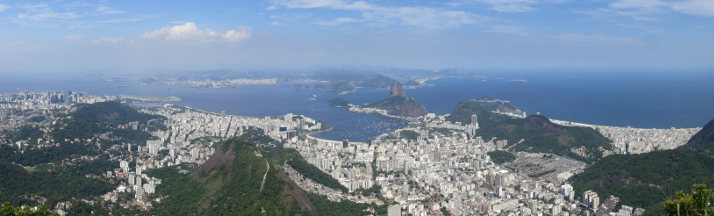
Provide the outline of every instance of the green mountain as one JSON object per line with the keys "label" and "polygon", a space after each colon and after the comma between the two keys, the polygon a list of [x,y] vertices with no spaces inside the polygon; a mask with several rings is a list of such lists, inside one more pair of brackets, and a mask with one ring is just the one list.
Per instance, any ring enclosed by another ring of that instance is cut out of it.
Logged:
{"label": "green mountain", "polygon": [[584,161],[592,162],[602,158],[603,151],[611,149],[611,141],[596,131],[590,128],[580,127],[562,126],[551,122],[547,117],[539,115],[533,115],[523,119],[517,119],[494,113],[491,111],[504,105],[498,105],[489,107],[476,102],[466,101],[462,101],[457,105],[452,113],[447,119],[453,122],[461,122],[467,124],[471,124],[471,116],[475,114],[478,118],[479,128],[476,132],[477,136],[481,136],[487,140],[494,138],[509,140],[507,148],[517,151],[551,153],[563,156],[567,156]]}
{"label": "green mountain", "polygon": [[385,99],[372,104],[368,105],[368,107],[372,107],[387,110],[388,114],[397,116],[408,117],[418,117],[427,114],[427,110],[414,99],[406,96],[405,91],[402,85],[398,82],[394,82],[390,91],[389,97]]}
{"label": "green mountain", "polygon": [[708,124],[685,145],[673,150],[657,151],[634,155],[612,155],[605,157],[586,169],[581,173],[573,176],[570,180],[575,189],[577,196],[588,189],[598,192],[599,197],[604,198],[612,194],[622,198],[621,204],[646,208],[649,215],[664,215],[661,211],[662,202],[671,197],[679,190],[687,191],[694,184],[701,184],[714,185],[714,158],[711,154],[713,121]]}
{"label": "green mountain", "polygon": [[161,116],[147,114],[138,112],[137,110],[125,104],[119,102],[112,101],[82,105],[67,118],[60,122],[52,134],[56,140],[71,139],[77,138],[84,139],[90,138],[96,134],[112,131],[118,136],[123,136],[127,137],[127,141],[144,142],[149,133],[139,131],[135,132],[131,132],[124,130],[116,129],[115,126],[127,124],[131,122],[138,122],[141,129],[145,128],[154,129],[158,127],[163,127],[159,124],[149,125],[148,122],[153,119],[164,120],[165,118]]}
{"label": "green mountain", "polygon": [[714,120],[712,120],[707,124],[696,134],[689,140],[687,144],[682,147],[696,149],[694,150],[710,153],[714,153]]}
{"label": "green mountain", "polygon": [[113,190],[117,184],[84,176],[88,174],[99,175],[107,171],[118,167],[118,163],[110,162],[105,159],[99,159],[92,161],[82,162],[75,166],[57,168],[39,167],[32,169],[26,169],[20,166],[7,162],[4,158],[0,158],[0,198],[0,203],[5,202],[9,202],[15,205],[25,204],[36,205],[45,198],[47,206],[53,206],[56,202],[68,200],[72,198],[78,198],[90,199]]}
{"label": "green mountain", "polygon": [[[256,144],[278,143],[258,132],[249,132],[239,138],[233,138],[218,144],[216,153],[206,162],[202,166],[191,169],[192,174],[182,174],[177,172],[175,167],[168,167],[160,169],[147,171],[148,175],[163,179],[163,183],[157,188],[157,193],[166,197],[151,210],[151,214],[162,215],[288,215],[363,215],[363,210],[370,206],[366,204],[359,204],[348,201],[332,202],[321,196],[304,192],[294,183],[287,176],[278,165],[284,163],[300,166],[309,166],[316,168],[305,161],[295,152],[280,148],[262,149],[258,148]],[[304,172],[305,168],[295,168],[306,176],[332,178],[318,170],[321,174]],[[290,162],[300,160],[297,164]],[[332,180],[322,180],[326,182]]]}
{"label": "green mountain", "polygon": [[661,204],[667,197],[671,197],[677,190],[686,190],[693,184],[697,183],[714,184],[714,158],[702,153],[685,148],[680,149],[660,151],[634,155],[611,155],[604,158],[589,167],[583,172],[574,176],[570,180],[575,189],[577,196],[588,189],[598,192],[599,197],[604,198],[612,194],[621,198],[623,204],[636,207],[642,207],[656,212]]}

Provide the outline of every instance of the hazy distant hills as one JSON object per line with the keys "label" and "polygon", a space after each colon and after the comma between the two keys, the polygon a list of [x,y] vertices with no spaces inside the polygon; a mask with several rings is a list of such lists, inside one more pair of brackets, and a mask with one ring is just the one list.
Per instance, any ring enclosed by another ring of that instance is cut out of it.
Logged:
{"label": "hazy distant hills", "polygon": [[578,195],[587,190],[598,192],[600,198],[603,199],[611,194],[622,198],[622,204],[638,207],[647,208],[647,214],[660,215],[661,203],[673,195],[677,190],[688,190],[694,184],[706,184],[710,187],[714,185],[714,158],[710,155],[714,142],[714,121],[711,121],[685,145],[673,150],[657,151],[634,155],[614,155],[608,156],[598,161],[583,172],[570,179]]}
{"label": "hazy distant hills", "polygon": [[394,82],[390,90],[390,94],[387,98],[369,105],[367,106],[387,110],[388,114],[397,116],[408,117],[418,117],[427,114],[427,110],[413,98],[407,97],[404,88],[400,82]]}
{"label": "hazy distant hills", "polygon": [[563,126],[552,123],[547,117],[540,115],[533,115],[523,119],[517,119],[491,112],[492,110],[499,109],[505,105],[497,104],[493,106],[487,106],[477,102],[467,101],[462,101],[457,105],[452,113],[446,120],[454,122],[461,122],[467,124],[471,124],[471,115],[477,114],[480,128],[477,131],[477,136],[481,136],[486,140],[493,138],[508,140],[507,149],[517,151],[551,153],[563,156],[568,156],[580,160],[592,162],[597,160],[602,157],[603,152],[612,148],[610,140],[591,128]]}

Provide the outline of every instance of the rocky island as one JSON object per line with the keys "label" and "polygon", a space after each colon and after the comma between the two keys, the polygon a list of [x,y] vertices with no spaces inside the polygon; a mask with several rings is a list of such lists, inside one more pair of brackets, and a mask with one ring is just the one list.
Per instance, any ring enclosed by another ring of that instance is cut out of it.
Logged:
{"label": "rocky island", "polygon": [[366,107],[370,107],[379,109],[386,110],[389,115],[404,117],[418,117],[427,114],[427,110],[414,99],[406,96],[405,90],[401,83],[395,81],[392,86],[390,90],[389,96],[385,99],[369,105]]}

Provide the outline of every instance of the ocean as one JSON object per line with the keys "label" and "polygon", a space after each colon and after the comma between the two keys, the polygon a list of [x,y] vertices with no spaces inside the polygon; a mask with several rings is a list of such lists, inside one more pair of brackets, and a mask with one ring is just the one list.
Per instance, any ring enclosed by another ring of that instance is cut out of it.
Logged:
{"label": "ocean", "polygon": [[[427,86],[407,90],[407,95],[414,98],[430,111],[440,114],[450,113],[459,101],[483,97],[490,97],[509,101],[516,107],[530,114],[538,112],[550,118],[591,124],[645,128],[678,128],[701,127],[714,117],[714,73],[626,73],[568,72],[535,73],[488,74],[484,77],[456,78],[447,78],[428,81]],[[294,90],[291,84],[269,85],[247,85],[224,89],[190,88],[160,84],[141,84],[128,80],[109,82],[90,77],[79,79],[68,78],[23,80],[19,79],[0,81],[0,94],[15,93],[22,90],[37,91],[78,91],[93,94],[119,95],[124,94],[161,97],[176,96],[184,100],[174,103],[213,112],[224,111],[228,114],[259,117],[269,115],[300,114],[325,122],[335,128],[331,131],[314,135],[321,138],[339,140],[363,141],[405,126],[406,122],[377,115],[358,114],[327,105],[327,101],[336,97],[342,97],[355,104],[371,103],[385,98],[389,91],[385,89],[359,89],[354,93],[342,94],[313,90]],[[317,95],[316,100],[310,100],[313,95]]]}

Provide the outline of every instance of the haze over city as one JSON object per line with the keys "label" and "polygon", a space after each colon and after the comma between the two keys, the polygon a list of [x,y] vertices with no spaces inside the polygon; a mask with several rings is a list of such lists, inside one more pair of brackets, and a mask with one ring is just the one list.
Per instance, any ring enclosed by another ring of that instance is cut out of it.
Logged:
{"label": "haze over city", "polygon": [[200,2],[180,1],[11,1],[0,2],[0,67],[3,73],[33,72],[40,73],[115,72],[141,72],[187,70],[244,70],[297,69],[329,67],[365,67],[425,69],[459,68],[464,69],[556,69],[560,68],[651,69],[712,69],[714,3],[707,0],[628,0],[602,1],[534,0],[373,1],[327,0],[223,1]]}

